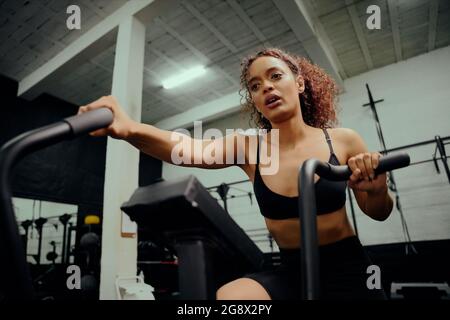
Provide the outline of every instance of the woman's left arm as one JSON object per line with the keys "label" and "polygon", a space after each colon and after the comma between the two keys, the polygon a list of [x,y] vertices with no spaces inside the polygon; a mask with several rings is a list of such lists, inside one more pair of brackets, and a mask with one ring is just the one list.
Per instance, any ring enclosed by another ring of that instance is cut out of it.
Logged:
{"label": "woman's left arm", "polygon": [[366,145],[360,135],[353,130],[349,129],[343,129],[343,135],[346,142],[347,150],[347,163],[352,171],[352,174],[348,182],[349,187],[352,188],[356,199],[359,206],[364,213],[375,220],[382,221],[386,220],[392,211],[393,205],[393,201],[388,191],[386,172],[375,176],[374,171],[378,166],[381,155],[377,152],[368,152]]}

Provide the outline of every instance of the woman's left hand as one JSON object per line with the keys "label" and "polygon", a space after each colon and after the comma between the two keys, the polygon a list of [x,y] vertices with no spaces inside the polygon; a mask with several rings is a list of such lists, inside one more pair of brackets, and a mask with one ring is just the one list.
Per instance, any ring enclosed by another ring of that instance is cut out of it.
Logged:
{"label": "woman's left hand", "polygon": [[352,173],[348,182],[348,186],[354,190],[361,191],[365,191],[369,193],[378,193],[387,191],[387,184],[386,173],[375,175],[374,170],[378,167],[380,156],[382,155],[376,152],[374,153],[370,153],[361,153],[355,156],[351,157],[348,161],[348,165],[351,169]]}

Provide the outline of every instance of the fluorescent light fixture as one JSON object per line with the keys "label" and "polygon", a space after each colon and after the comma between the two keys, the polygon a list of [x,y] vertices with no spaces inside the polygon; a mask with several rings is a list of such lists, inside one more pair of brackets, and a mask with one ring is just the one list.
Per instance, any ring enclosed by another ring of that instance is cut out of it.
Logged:
{"label": "fluorescent light fixture", "polygon": [[170,89],[186,82],[204,74],[206,70],[204,66],[197,66],[192,68],[191,68],[181,72],[178,74],[165,80],[162,82],[162,86],[166,89]]}

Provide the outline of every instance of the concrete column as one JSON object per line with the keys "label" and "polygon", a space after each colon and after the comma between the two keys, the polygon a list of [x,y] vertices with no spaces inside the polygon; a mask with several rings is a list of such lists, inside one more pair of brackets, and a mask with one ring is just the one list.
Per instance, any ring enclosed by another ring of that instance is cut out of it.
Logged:
{"label": "concrete column", "polygon": [[[135,276],[137,271],[137,234],[133,231],[133,226],[123,221],[124,215],[120,209],[121,204],[129,199],[134,190],[138,187],[138,173],[139,151],[124,141],[108,138],[107,147],[103,215],[102,248],[100,290],[100,299],[117,299],[115,285],[116,280],[118,276]],[[124,110],[134,121],[140,121],[141,117],[145,39],[145,25],[135,17],[130,15],[119,24],[112,85],[112,95],[116,97]]]}

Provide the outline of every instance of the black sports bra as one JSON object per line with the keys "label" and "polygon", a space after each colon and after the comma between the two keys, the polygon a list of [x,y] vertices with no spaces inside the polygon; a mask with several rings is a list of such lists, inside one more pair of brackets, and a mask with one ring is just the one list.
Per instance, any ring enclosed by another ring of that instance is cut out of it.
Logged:
{"label": "black sports bra", "polygon": [[[266,186],[259,172],[259,143],[258,141],[257,156],[257,163],[255,172],[253,188],[262,215],[271,219],[278,219],[299,218],[298,196],[291,197],[282,195],[274,192]],[[315,183],[317,215],[319,215],[333,212],[341,208],[345,205],[346,197],[346,181],[341,181],[337,182],[319,178]],[[326,129],[323,129],[330,151],[330,157],[328,161],[331,164],[338,165],[340,164],[333,150],[330,137]]]}

